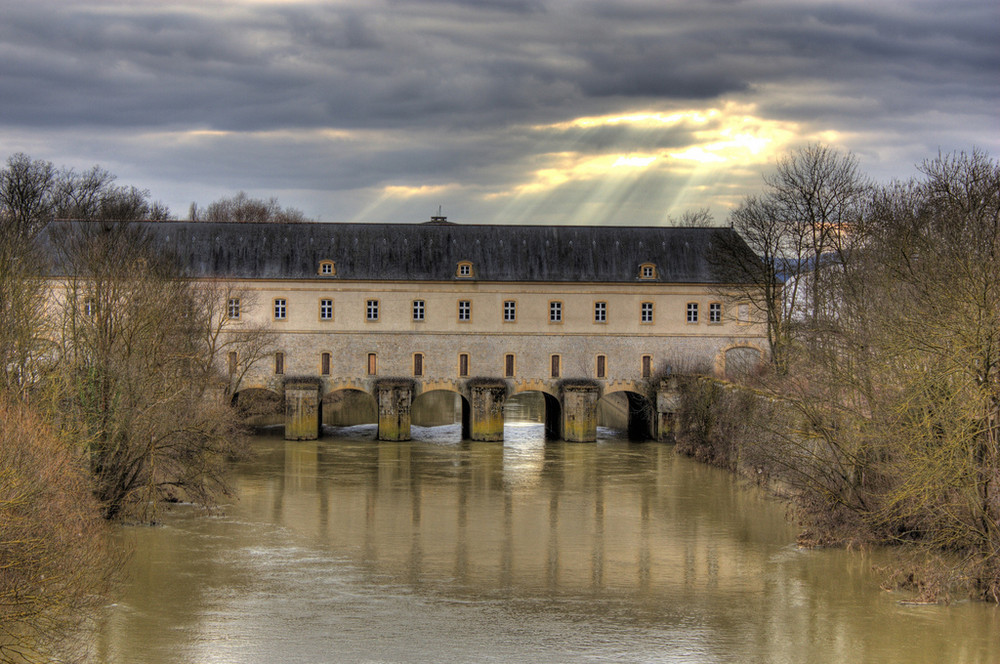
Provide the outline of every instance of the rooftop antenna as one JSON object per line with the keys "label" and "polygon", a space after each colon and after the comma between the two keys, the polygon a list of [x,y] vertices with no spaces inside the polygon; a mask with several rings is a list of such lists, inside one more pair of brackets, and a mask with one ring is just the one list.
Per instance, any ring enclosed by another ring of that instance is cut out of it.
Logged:
{"label": "rooftop antenna", "polygon": [[447,218],[443,215],[442,211],[442,207],[440,204],[437,215],[432,215],[430,223],[443,224],[448,223]]}

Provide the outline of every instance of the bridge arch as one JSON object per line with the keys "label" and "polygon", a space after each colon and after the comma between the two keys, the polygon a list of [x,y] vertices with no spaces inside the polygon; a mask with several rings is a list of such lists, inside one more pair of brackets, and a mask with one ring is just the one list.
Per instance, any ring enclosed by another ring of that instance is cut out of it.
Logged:
{"label": "bridge arch", "polygon": [[242,388],[233,394],[231,403],[244,421],[252,427],[262,427],[284,423],[283,396],[273,390],[263,386],[253,386]]}
{"label": "bridge arch", "polygon": [[559,440],[562,436],[562,428],[563,408],[560,399],[546,386],[542,385],[545,389],[533,389],[540,386],[523,386],[509,395],[505,407],[505,419],[508,413],[518,413],[521,418],[528,421],[535,421],[544,425],[544,437],[549,440]]}
{"label": "bridge arch", "polygon": [[645,391],[631,390],[622,388],[608,391],[598,400],[598,421],[603,422],[604,426],[625,431],[629,439],[633,441],[643,441],[655,438],[655,423],[656,419],[655,400],[646,395]]}
{"label": "bridge arch", "polygon": [[464,414],[469,408],[469,399],[459,391],[449,386],[436,386],[428,390],[426,385],[414,396],[411,406],[411,416],[413,424],[424,427],[449,425],[457,422],[461,423]]}
{"label": "bridge arch", "polygon": [[378,410],[375,398],[370,392],[355,384],[335,385],[323,394],[320,406],[320,421],[322,425],[331,426],[353,426],[378,422]]}

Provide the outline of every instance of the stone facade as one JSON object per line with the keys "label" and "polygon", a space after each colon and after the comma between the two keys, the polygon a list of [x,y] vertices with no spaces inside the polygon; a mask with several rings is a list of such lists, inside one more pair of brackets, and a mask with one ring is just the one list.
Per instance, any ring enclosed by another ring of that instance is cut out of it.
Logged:
{"label": "stone facade", "polygon": [[[434,225],[302,224],[205,224],[160,221],[147,229],[164,250],[175,253],[193,280],[225,285],[235,309],[232,330],[261,325],[276,332],[275,357],[264,357],[244,379],[240,389],[268,389],[296,404],[286,415],[286,434],[296,439],[317,435],[316,403],[335,390],[358,389],[373,395],[379,404],[379,438],[399,441],[409,437],[409,404],[423,392],[442,388],[464,396],[469,435],[480,440],[502,439],[502,398],[521,391],[544,391],[563,411],[545,427],[569,440],[593,440],[595,401],[612,392],[631,392],[655,406],[659,376],[696,369],[725,373],[727,357],[745,366],[765,354],[764,324],[750,318],[750,307],[728,296],[724,285],[714,282],[708,256],[715,238],[730,229],[470,226],[438,222]],[[494,386],[488,398],[473,390],[475,379],[488,379]],[[53,222],[48,233],[74,232],[73,222]]]}

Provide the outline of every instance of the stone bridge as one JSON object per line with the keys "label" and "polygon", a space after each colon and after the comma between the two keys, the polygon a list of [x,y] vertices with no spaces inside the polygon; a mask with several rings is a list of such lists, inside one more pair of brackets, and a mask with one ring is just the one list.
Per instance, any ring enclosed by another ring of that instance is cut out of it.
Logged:
{"label": "stone bridge", "polygon": [[585,379],[541,380],[520,380],[486,377],[451,380],[425,380],[407,377],[332,378],[286,376],[279,381],[249,386],[244,389],[264,389],[283,396],[285,438],[289,440],[311,440],[319,437],[322,429],[322,405],[325,396],[343,390],[360,391],[373,397],[377,407],[378,432],[377,439],[381,441],[405,441],[411,438],[411,406],[420,394],[438,391],[453,392],[461,397],[463,439],[478,441],[502,441],[504,433],[504,404],[509,397],[526,392],[541,393],[545,403],[545,438],[579,442],[596,441],[599,399],[618,392],[624,395],[627,406],[629,437],[638,440],[654,439],[668,440],[672,438],[676,391],[673,381],[601,381]]}

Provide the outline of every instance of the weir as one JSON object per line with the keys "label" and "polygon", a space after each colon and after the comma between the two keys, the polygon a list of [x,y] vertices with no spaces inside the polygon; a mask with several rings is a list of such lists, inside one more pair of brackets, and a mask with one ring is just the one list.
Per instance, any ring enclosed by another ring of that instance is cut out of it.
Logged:
{"label": "weir", "polygon": [[[598,402],[604,394],[605,386],[598,381],[586,379],[566,379],[542,387],[546,405],[544,427],[546,439],[585,443],[597,441]],[[455,391],[462,395],[462,438],[479,442],[500,442],[504,440],[505,402],[514,391],[509,381],[501,378],[475,378],[455,384]],[[421,382],[405,378],[384,378],[365,383],[359,380],[354,388],[373,395],[377,406],[377,440],[391,442],[411,440],[411,410],[414,398],[421,393]],[[675,380],[662,380],[652,403],[636,391],[624,391],[627,404],[627,431],[630,439],[672,442],[678,401]],[[285,439],[290,440],[316,440],[321,434],[323,381],[319,379],[289,378],[283,384],[284,398]],[[559,393],[558,399],[551,392]]]}

